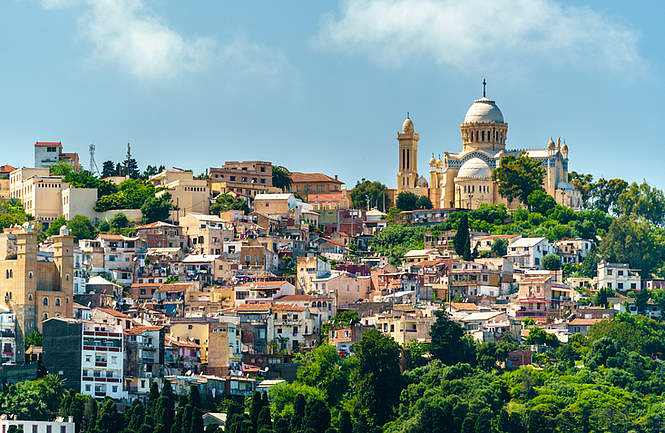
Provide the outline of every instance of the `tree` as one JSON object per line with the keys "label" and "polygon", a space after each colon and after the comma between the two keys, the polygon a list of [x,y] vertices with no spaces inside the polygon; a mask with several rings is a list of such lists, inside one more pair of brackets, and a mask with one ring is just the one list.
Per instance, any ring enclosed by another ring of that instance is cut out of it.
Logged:
{"label": "tree", "polygon": [[607,213],[613,213],[618,202],[618,199],[622,192],[625,191],[628,186],[627,182],[621,179],[613,179],[607,180],[601,177],[593,186],[593,196],[594,198],[593,207]]}
{"label": "tree", "polygon": [[531,210],[539,213],[545,216],[556,207],[557,204],[554,198],[548,194],[542,189],[537,189],[529,194],[528,198],[526,203]]}
{"label": "tree", "polygon": [[665,220],[665,196],[661,190],[649,186],[645,181],[640,184],[634,183],[620,194],[617,200],[617,210],[620,215],[625,215],[632,216],[652,222],[654,224],[661,225]]}
{"label": "tree", "polygon": [[458,363],[468,363],[473,364],[475,359],[475,352],[474,348],[464,336],[464,330],[458,323],[450,319],[448,313],[443,310],[437,310],[435,313],[436,319],[430,329],[431,342],[430,347],[430,351],[433,357],[440,360],[447,365],[452,365]]}
{"label": "tree", "polygon": [[17,199],[13,198],[8,200],[0,202],[0,229],[8,228],[14,225],[21,225],[28,221],[33,219],[33,217],[25,212],[21,202]]}
{"label": "tree", "polygon": [[363,209],[374,206],[380,211],[385,212],[390,205],[390,201],[388,195],[387,187],[383,184],[377,181],[373,182],[363,178],[356,185],[351,191],[350,196],[354,209]]}
{"label": "tree", "polygon": [[290,188],[292,184],[292,180],[290,171],[282,166],[272,165],[272,181],[273,187],[280,188],[283,192]]}
{"label": "tree", "polygon": [[125,228],[129,226],[129,222],[127,216],[123,213],[116,213],[111,219],[109,223],[110,228],[117,229],[115,230]]}
{"label": "tree", "polygon": [[95,431],[95,433],[116,433],[121,431],[123,427],[123,421],[122,416],[117,412],[116,403],[113,399],[107,397],[102,401],[97,420]]}
{"label": "tree", "polygon": [[464,258],[464,260],[471,260],[470,240],[470,236],[468,224],[468,218],[466,214],[463,214],[459,222],[457,231],[453,241],[456,253],[460,256]]}
{"label": "tree", "polygon": [[159,167],[151,165],[147,165],[142,175],[141,176],[142,179],[148,179],[153,176],[157,175],[165,169],[164,165],[160,165]]}
{"label": "tree", "polygon": [[1,400],[3,412],[9,415],[13,415],[20,419],[32,419],[45,421],[53,419],[60,407],[61,402],[64,396],[64,382],[55,375],[50,375],[40,379],[29,381],[19,382],[9,386],[8,390],[1,395]]}
{"label": "tree", "polygon": [[420,196],[419,196],[416,204],[416,208],[419,209],[432,209],[433,205],[429,197],[422,195]]}
{"label": "tree", "polygon": [[496,257],[502,257],[506,255],[507,253],[508,242],[507,239],[503,238],[496,238],[493,242],[491,248],[491,253]]}
{"label": "tree", "polygon": [[560,343],[556,336],[541,329],[535,326],[530,328],[528,338],[524,341],[528,345],[546,345],[550,347],[558,347]]}
{"label": "tree", "polygon": [[589,207],[590,201],[592,197],[594,184],[593,181],[593,176],[589,174],[578,173],[574,171],[570,171],[568,175],[568,179],[575,189],[580,192],[582,199],[583,205],[585,208]]}
{"label": "tree", "polygon": [[45,235],[48,237],[58,235],[61,227],[67,224],[67,222],[64,216],[60,216],[51,222],[45,232]]}
{"label": "tree", "polygon": [[327,402],[330,407],[334,407],[342,398],[347,389],[349,381],[349,369],[335,347],[326,343],[309,352],[298,356],[297,360],[301,365],[297,373],[298,380],[307,385],[321,389],[326,393]]}
{"label": "tree", "polygon": [[98,405],[96,400],[92,397],[88,397],[85,403],[84,409],[83,420],[81,430],[88,432],[89,431],[93,431],[96,425],[97,419]]}
{"label": "tree", "polygon": [[159,197],[149,197],[141,207],[141,209],[143,216],[143,223],[149,223],[159,221],[165,221],[170,219],[170,212],[173,207],[171,203],[171,196],[168,192]]}
{"label": "tree", "polygon": [[396,207],[402,211],[411,211],[417,208],[417,204],[419,196],[411,192],[402,192],[397,195],[396,201]]}
{"label": "tree", "polygon": [[557,255],[553,254],[548,254],[543,258],[542,265],[544,269],[549,270],[560,270],[562,266],[561,258]]}
{"label": "tree", "polygon": [[339,424],[338,433],[352,433],[353,428],[351,420],[351,416],[349,412],[346,410],[342,410],[340,415],[340,419]]}
{"label": "tree", "polygon": [[250,213],[250,209],[246,200],[240,197],[235,197],[230,194],[219,194],[216,198],[214,203],[210,207],[210,213],[216,215],[220,215],[222,211],[233,210],[242,210],[246,214]]}
{"label": "tree", "polygon": [[307,402],[304,419],[303,420],[303,431],[314,433],[325,433],[330,425],[330,411],[324,402],[315,399]]}
{"label": "tree", "polygon": [[67,226],[70,232],[70,235],[75,237],[76,240],[85,239],[91,239],[95,237],[96,232],[95,228],[87,217],[80,215],[75,215],[71,220],[67,222]]}
{"label": "tree", "polygon": [[101,177],[104,178],[116,176],[119,174],[116,170],[115,164],[112,160],[108,160],[103,162],[102,169]]}
{"label": "tree", "polygon": [[25,345],[26,349],[31,346],[41,347],[43,343],[43,337],[41,333],[37,330],[35,329],[29,334],[25,337]]}
{"label": "tree", "polygon": [[356,411],[367,411],[369,416],[376,426],[381,426],[392,418],[402,387],[402,379],[399,366],[400,352],[399,346],[391,337],[383,335],[373,328],[363,334],[356,350],[356,354],[358,362],[358,367],[354,374],[353,384],[356,392],[355,401]]}
{"label": "tree", "polygon": [[542,189],[542,185],[545,169],[541,166],[539,161],[529,157],[524,152],[518,156],[508,155],[503,157],[500,162],[500,166],[493,170],[492,175],[492,179],[498,183],[498,190],[501,196],[510,200],[518,199],[523,203],[527,203],[529,195],[538,189]]}
{"label": "tree", "polygon": [[662,264],[662,258],[664,254],[664,248],[662,239],[654,233],[648,223],[636,221],[633,217],[623,216],[614,220],[610,226],[599,247],[602,258],[615,263],[628,263],[632,268],[640,269],[644,278],[648,276]]}

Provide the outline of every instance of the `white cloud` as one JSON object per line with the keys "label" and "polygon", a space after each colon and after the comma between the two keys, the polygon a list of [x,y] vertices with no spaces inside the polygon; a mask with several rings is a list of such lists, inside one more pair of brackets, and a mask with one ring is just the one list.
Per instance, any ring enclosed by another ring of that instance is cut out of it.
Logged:
{"label": "white cloud", "polygon": [[363,51],[380,63],[386,65],[402,65],[415,58],[429,57],[439,64],[453,66],[462,70],[496,64],[504,64],[517,56],[538,56],[553,64],[574,63],[625,70],[644,67],[644,62],[638,52],[636,32],[589,8],[565,6],[554,0],[344,0],[341,5],[339,15],[325,15],[317,40],[322,46],[345,50],[349,49]]}
{"label": "white cloud", "polygon": [[251,43],[243,38],[237,38],[220,47],[213,37],[186,37],[169,27],[160,16],[151,11],[143,0],[42,0],[42,5],[45,9],[64,8],[75,6],[83,6],[84,12],[79,18],[80,33],[93,46],[89,62],[93,64],[112,64],[140,79],[171,78],[184,72],[197,71],[218,63],[239,62],[238,65],[224,65],[233,71],[265,74],[276,73],[285,63],[287,59],[278,56],[260,45]]}

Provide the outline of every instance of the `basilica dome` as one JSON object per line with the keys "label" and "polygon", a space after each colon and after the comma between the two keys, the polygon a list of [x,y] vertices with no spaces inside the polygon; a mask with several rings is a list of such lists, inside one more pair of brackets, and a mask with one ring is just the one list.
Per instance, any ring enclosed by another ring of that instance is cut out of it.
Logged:
{"label": "basilica dome", "polygon": [[491,177],[492,170],[485,161],[479,158],[475,157],[465,162],[461,167],[456,177],[465,178],[487,178]]}
{"label": "basilica dome", "polygon": [[468,110],[464,119],[464,123],[485,122],[504,123],[504,119],[500,110],[494,100],[484,97],[474,101],[474,102]]}

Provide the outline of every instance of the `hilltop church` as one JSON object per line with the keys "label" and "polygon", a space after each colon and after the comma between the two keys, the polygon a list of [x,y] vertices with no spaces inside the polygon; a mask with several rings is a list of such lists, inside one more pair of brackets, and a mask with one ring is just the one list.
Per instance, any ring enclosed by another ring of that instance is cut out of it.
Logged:
{"label": "hilltop church", "polygon": [[462,150],[456,153],[445,152],[443,159],[432,157],[429,162],[429,183],[424,176],[420,176],[417,169],[417,157],[419,134],[415,132],[413,121],[407,116],[397,137],[398,143],[398,158],[397,193],[408,192],[428,196],[435,208],[461,208],[474,209],[483,204],[493,205],[502,203],[513,209],[518,205],[517,201],[509,202],[499,194],[497,184],[491,178],[492,170],[499,166],[501,159],[507,155],[518,155],[524,152],[530,157],[540,161],[546,171],[543,181],[543,186],[546,192],[555,198],[557,203],[574,208],[581,207],[582,202],[580,193],[568,182],[568,145],[559,138],[556,143],[551,139],[542,149],[524,149],[506,150],[506,144],[508,125],[495,101],[485,97],[485,81],[483,81],[483,97],[474,101],[468,110],[461,125]]}

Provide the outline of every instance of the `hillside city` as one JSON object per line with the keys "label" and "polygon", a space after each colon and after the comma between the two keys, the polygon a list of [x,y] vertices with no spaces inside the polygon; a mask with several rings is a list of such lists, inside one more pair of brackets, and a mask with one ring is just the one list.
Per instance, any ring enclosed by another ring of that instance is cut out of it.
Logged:
{"label": "hillside city", "polygon": [[335,173],[297,172],[270,161],[226,161],[201,172],[161,165],[164,161],[135,161],[129,143],[125,154],[97,165],[91,145],[89,161],[59,141],[36,141],[32,167],[0,166],[0,307],[2,432],[272,433],[431,432],[659,432],[665,424],[665,323],[665,195],[653,186],[569,171],[569,146],[554,137],[530,150],[506,150],[507,122],[483,85],[483,97],[473,101],[461,126],[462,150],[431,158],[426,178],[417,171],[419,135],[409,115],[395,138],[397,188],[364,178],[348,186]]}

